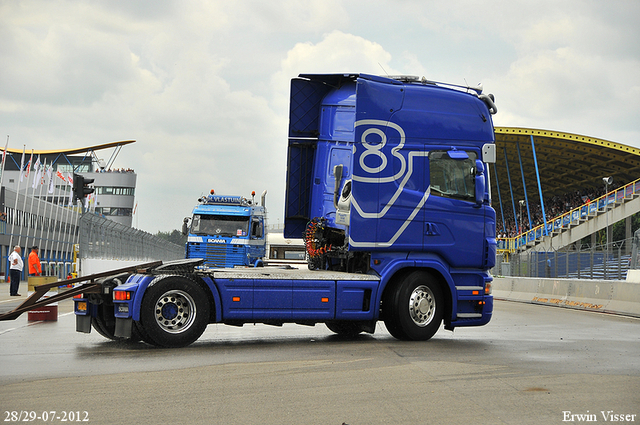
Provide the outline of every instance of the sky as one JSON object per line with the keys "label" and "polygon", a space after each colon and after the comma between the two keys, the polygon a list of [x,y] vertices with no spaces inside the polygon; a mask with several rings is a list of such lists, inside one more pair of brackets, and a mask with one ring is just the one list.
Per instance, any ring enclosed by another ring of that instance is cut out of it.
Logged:
{"label": "sky", "polygon": [[[640,3],[636,0],[487,1],[455,0],[385,0],[156,1],[0,0],[0,136],[9,136],[9,148],[42,150],[86,147],[119,140],[137,140],[122,149],[112,167],[134,169],[137,175],[135,227],[150,233],[179,229],[200,196],[214,189],[218,194],[247,196],[267,190],[269,225],[283,225],[289,89],[291,79],[302,73],[359,73],[424,76],[429,80],[474,86],[478,83],[495,96],[498,110],[493,125],[535,128],[574,133],[640,147]],[[108,160],[112,152],[103,151],[103,159]]]}

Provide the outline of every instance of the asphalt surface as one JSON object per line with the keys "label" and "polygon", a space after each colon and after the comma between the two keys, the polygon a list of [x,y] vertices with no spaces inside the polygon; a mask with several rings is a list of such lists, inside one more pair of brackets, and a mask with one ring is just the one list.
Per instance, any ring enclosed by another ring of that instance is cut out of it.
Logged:
{"label": "asphalt surface", "polygon": [[[57,322],[28,322],[26,314],[13,321],[0,322],[0,419],[12,423],[12,412],[33,412],[31,423],[59,423],[71,420],[95,424],[165,423],[198,424],[554,424],[577,422],[611,422],[611,413],[631,423],[640,423],[640,319],[497,300],[493,320],[485,327],[456,329],[453,333],[442,329],[428,342],[405,342],[394,340],[380,323],[373,335],[365,334],[351,340],[340,339],[324,327],[247,325],[241,328],[212,324],[196,343],[183,349],[159,349],[140,343],[127,344],[108,341],[96,333],[86,334],[76,333],[71,301],[60,302]],[[8,284],[0,283],[0,310],[17,301],[8,295]]]}

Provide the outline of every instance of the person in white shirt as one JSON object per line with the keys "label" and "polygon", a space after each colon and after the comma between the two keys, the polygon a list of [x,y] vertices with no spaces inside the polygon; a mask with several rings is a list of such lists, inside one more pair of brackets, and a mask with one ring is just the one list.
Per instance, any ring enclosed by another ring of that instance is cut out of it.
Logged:
{"label": "person in white shirt", "polygon": [[21,250],[20,246],[15,246],[13,252],[9,255],[8,260],[10,264],[10,296],[22,296],[18,293],[19,285],[24,265],[23,261],[21,257]]}

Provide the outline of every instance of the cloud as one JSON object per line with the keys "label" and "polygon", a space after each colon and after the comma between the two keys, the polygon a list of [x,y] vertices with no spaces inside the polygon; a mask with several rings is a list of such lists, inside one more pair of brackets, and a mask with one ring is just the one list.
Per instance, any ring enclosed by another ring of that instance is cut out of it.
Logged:
{"label": "cloud", "polygon": [[[495,118],[496,124],[535,127],[584,134],[628,144],[638,144],[638,128],[633,119],[640,109],[640,102],[636,95],[640,89],[637,71],[640,67],[637,42],[640,33],[636,24],[621,12],[611,12],[615,5],[609,3],[605,8],[594,2],[586,2],[582,8],[572,8],[572,4],[560,3],[559,8],[545,9],[545,14],[538,9],[523,14],[517,22],[501,21],[499,30],[503,37],[508,37],[516,54],[509,66],[495,73],[487,84],[496,94],[500,112]],[[602,14],[617,15],[617,19],[602,19]]]}
{"label": "cloud", "polygon": [[[399,73],[390,64],[392,57],[381,45],[361,37],[336,30],[326,34],[317,43],[309,42],[298,42],[287,52],[280,65],[280,69],[271,79],[271,85],[277,88],[284,87],[288,88],[290,79],[301,74],[344,73],[361,73],[382,74],[386,73],[393,74]],[[288,108],[288,89],[285,93],[279,88],[274,95],[274,103],[278,109]]]}
{"label": "cloud", "polygon": [[579,133],[640,146],[639,110],[640,28],[635,21],[640,11],[639,2],[551,1],[536,2],[489,0],[480,7],[469,0],[442,2],[372,0],[366,4],[337,0],[249,2],[197,1],[86,2],[71,0],[28,0],[17,2],[0,2],[0,55],[4,69],[0,73],[0,128],[12,137],[10,145],[38,149],[74,148],[118,140],[138,140],[122,150],[113,166],[137,170],[138,227],[153,233],[178,228],[199,195],[213,188],[222,193],[247,196],[251,191],[269,190],[267,201],[272,224],[282,219],[290,79],[301,73],[334,73],[411,74],[458,84],[483,82],[487,92],[495,93],[499,112],[494,118],[496,124],[543,128]]}

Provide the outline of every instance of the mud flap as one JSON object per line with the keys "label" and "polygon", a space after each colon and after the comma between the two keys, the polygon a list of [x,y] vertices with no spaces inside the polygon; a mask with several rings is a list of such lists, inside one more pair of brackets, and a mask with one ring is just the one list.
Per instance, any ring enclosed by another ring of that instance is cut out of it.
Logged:
{"label": "mud flap", "polygon": [[91,331],[91,319],[92,319],[90,315],[76,315],[76,331],[79,332],[86,333],[90,333]]}
{"label": "mud flap", "polygon": [[115,329],[114,336],[116,337],[131,338],[133,321],[132,318],[115,318]]}

